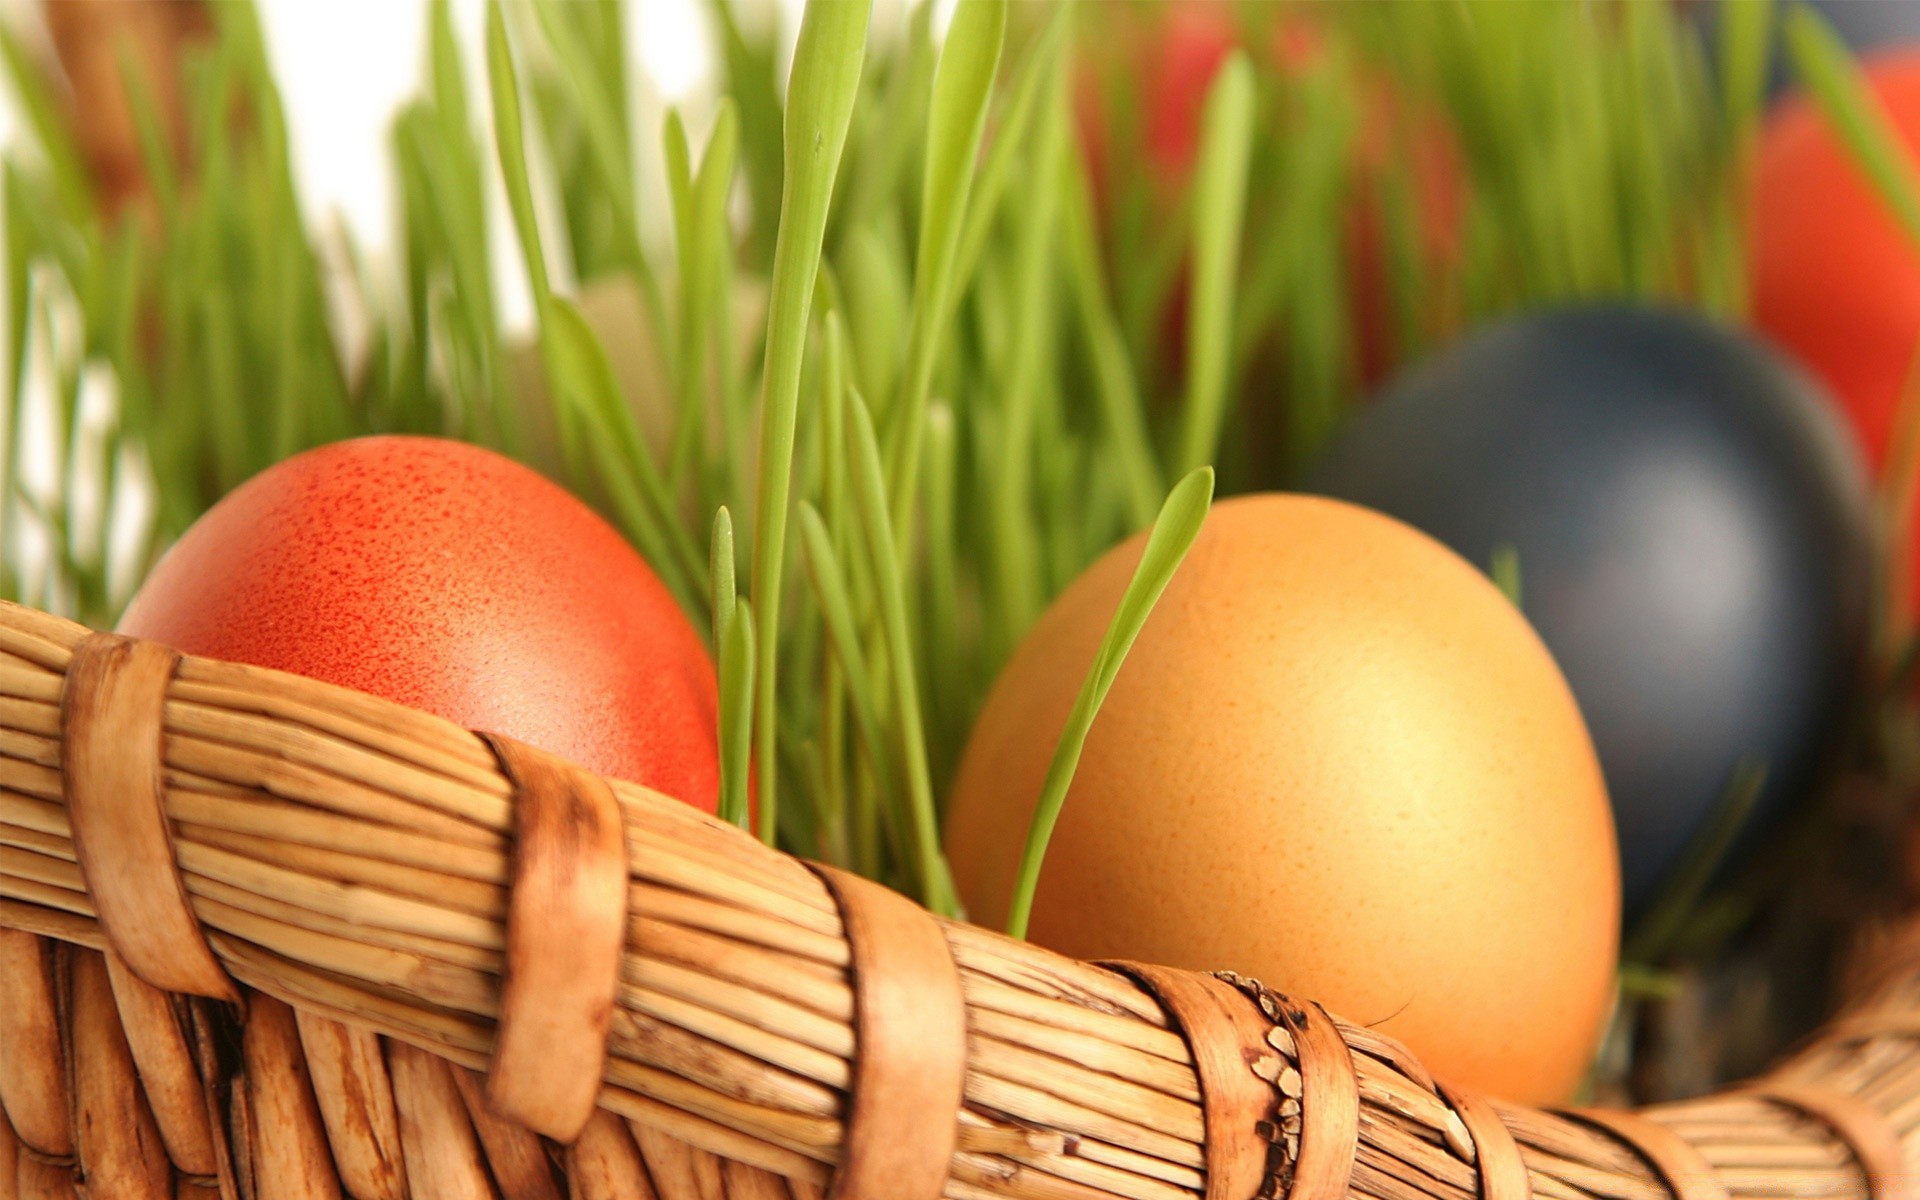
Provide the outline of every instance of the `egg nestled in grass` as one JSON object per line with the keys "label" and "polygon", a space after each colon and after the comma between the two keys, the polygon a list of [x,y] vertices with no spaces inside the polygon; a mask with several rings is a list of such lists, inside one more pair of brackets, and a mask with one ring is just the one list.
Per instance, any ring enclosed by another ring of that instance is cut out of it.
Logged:
{"label": "egg nestled in grass", "polygon": [[526,741],[603,774],[641,783],[712,813],[718,807],[717,682],[704,642],[662,581],[621,536],[581,501],[525,466],[481,448],[434,438],[381,436],[330,444],[282,461],[240,486],[201,517],[157,564],[121,619],[119,630],[194,654],[291,672],[391,699],[472,728]]}
{"label": "egg nestled in grass", "polygon": [[1506,548],[1518,559],[1525,611],[1564,670],[1593,734],[1614,803],[1629,920],[1647,912],[1691,851],[1711,838],[1726,801],[1765,773],[1749,828],[1757,832],[1809,795],[1853,688],[1865,639],[1871,572],[1866,496],[1857,455],[1816,385],[1765,344],[1697,313],[1596,304],[1522,315],[1476,331],[1404,376],[1346,426],[1307,481],[1307,488],[1375,508],[1415,525],[1483,568]]}
{"label": "egg nestled in grass", "polygon": [[[1582,1078],[1611,1005],[1618,925],[1618,871],[1607,799],[1593,748],[1570,691],[1538,637],[1484,574],[1421,533],[1366,509],[1324,499],[1272,493],[1219,503],[1143,629],[1094,724],[1041,873],[1030,932],[1036,942],[1073,955],[1238,971],[1404,1040],[1443,1078],[1522,1102],[1564,1102]],[[1139,537],[1099,559],[1041,618],[998,678],[962,759],[948,813],[947,845],[959,889],[975,920],[1004,923],[1024,835],[1056,741],[1144,545]]]}

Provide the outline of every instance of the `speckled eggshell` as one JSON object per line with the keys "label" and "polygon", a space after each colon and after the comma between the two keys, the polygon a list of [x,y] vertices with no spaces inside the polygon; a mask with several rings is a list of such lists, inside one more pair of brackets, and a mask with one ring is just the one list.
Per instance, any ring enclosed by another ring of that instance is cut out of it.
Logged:
{"label": "speckled eggshell", "polygon": [[173,645],[185,652],[284,670],[379,695],[474,728],[513,736],[607,775],[639,782],[712,812],[717,805],[716,680],[702,641],[660,580],[619,534],[576,498],[538,474],[491,451],[435,438],[374,437],[332,444],[282,462],[245,483],[203,515],[157,565],[120,622],[120,631]]}
{"label": "speckled eggshell", "polygon": [[[1369,510],[1318,498],[1273,493],[1218,503],[1126,661],[1093,728],[1045,864],[1030,932],[1036,942],[1073,955],[1240,971],[1406,1041],[1440,1077],[1525,1103],[1565,1102],[1585,1072],[1613,1000],[1620,879],[1608,802],[1593,748],[1569,689],[1534,631],[1485,577],[1425,534]],[[1144,544],[1138,537],[1100,559],[1051,606],[1000,675],[958,769],[945,832],[956,879],[974,920],[1003,924],[1026,827],[1060,730]]]}

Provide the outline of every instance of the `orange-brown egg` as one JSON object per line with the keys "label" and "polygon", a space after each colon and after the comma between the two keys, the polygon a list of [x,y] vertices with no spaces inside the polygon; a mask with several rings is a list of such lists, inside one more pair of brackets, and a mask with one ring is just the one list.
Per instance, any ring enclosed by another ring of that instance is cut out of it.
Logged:
{"label": "orange-brown egg", "polygon": [[[1613,1002],[1620,878],[1607,798],[1588,732],[1558,668],[1522,616],[1479,571],[1422,533],[1372,511],[1325,499],[1272,493],[1218,503],[1135,645],[1094,724],[1041,875],[1030,936],[1066,954],[1238,971],[1406,1041],[1441,1078],[1525,1103],[1565,1102],[1583,1076]],[[1098,560],[1041,618],[998,679],[962,758],[947,820],[947,844],[960,891],[976,921],[1003,923],[1028,822],[1057,738],[1145,541],[1137,537]]]}

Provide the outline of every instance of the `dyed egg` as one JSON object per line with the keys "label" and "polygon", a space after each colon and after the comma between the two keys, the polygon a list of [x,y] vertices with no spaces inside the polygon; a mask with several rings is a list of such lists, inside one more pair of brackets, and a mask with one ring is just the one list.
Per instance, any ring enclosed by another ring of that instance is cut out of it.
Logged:
{"label": "dyed egg", "polygon": [[1809,784],[1855,674],[1865,635],[1871,572],[1864,487],[1852,445],[1811,382],[1756,341],[1697,315],[1596,306],[1518,318],[1476,334],[1405,376],[1347,426],[1308,480],[1307,488],[1374,507],[1416,525],[1484,568],[1503,546],[1517,553],[1524,610],[1567,675],[1593,734],[1613,799],[1629,918],[1643,910],[1706,826],[1744,757],[1766,764],[1761,820],[1777,815]]}
{"label": "dyed egg", "polygon": [[120,621],[120,631],[201,655],[292,672],[394,700],[475,729],[512,736],[605,774],[638,782],[713,813],[718,799],[717,684],[704,642],[657,576],[622,537],[579,500],[527,467],[477,447],[428,437],[370,437],[323,446],[281,462],[249,480],[205,513],[157,564]]}
{"label": "dyed egg", "polygon": [[[1093,727],[1041,873],[1029,934],[1037,942],[1083,958],[1146,960],[1196,969],[1234,969],[1406,1041],[1440,1077],[1522,1102],[1564,1102],[1582,1077],[1612,1002],[1618,918],[1618,876],[1606,796],[1592,746],[1568,688],[1532,629],[1484,576],[1438,543],[1391,518],[1323,498],[1268,493],[1218,503],[1132,649]],[[973,919],[1004,923],[1026,828],[1059,733],[1145,542],[1139,536],[1100,559],[1040,618],[999,677],[963,753],[945,831],[955,878]]]}
{"label": "dyed egg", "polygon": [[[1875,466],[1885,461],[1895,413],[1920,351],[1920,254],[1809,98],[1797,96],[1783,103],[1769,119],[1754,165],[1751,267],[1754,323],[1820,377],[1843,407]],[[1890,54],[1867,63],[1867,82],[1909,154],[1920,153],[1920,50]]]}
{"label": "dyed egg", "polygon": [[[1192,179],[1208,92],[1226,59],[1242,47],[1263,70],[1286,82],[1282,92],[1304,80],[1331,54],[1351,52],[1331,10],[1289,9],[1272,20],[1265,39],[1248,44],[1232,7],[1212,0],[1187,0],[1160,8],[1119,7],[1112,29],[1102,23],[1097,34],[1102,50],[1087,61],[1121,65],[1119,88],[1138,109],[1133,130],[1104,111],[1098,78],[1091,70],[1082,79],[1078,110],[1080,138],[1104,206],[1111,209],[1116,185],[1128,170],[1144,175],[1154,202],[1169,211]],[[1351,174],[1343,200],[1342,239],[1352,366],[1358,378],[1369,386],[1383,378],[1400,355],[1389,217],[1384,200],[1394,172],[1404,171],[1416,213],[1409,248],[1423,274],[1448,274],[1458,265],[1469,187],[1460,148],[1441,111],[1415,101],[1386,71],[1366,71],[1354,81],[1351,99],[1360,122],[1349,150]],[[1187,296],[1184,276],[1175,285],[1162,316],[1162,339],[1169,360],[1183,362]],[[1451,299],[1442,290],[1413,298],[1419,327],[1429,333],[1452,326]],[[1122,133],[1134,134],[1137,146],[1115,145]]]}

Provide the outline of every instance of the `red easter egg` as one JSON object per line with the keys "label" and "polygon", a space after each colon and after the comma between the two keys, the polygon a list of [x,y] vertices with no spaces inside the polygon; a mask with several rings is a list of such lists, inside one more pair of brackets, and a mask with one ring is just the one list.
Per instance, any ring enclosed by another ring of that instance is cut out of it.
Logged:
{"label": "red easter egg", "polygon": [[[1361,124],[1351,150],[1352,189],[1342,232],[1354,374],[1363,388],[1377,383],[1399,364],[1386,217],[1379,200],[1380,186],[1398,155],[1406,154],[1416,209],[1416,251],[1430,272],[1444,273],[1458,261],[1467,190],[1464,168],[1450,130],[1436,110],[1412,102],[1384,72],[1368,71],[1360,79]],[[1121,25],[1120,41],[1132,46],[1127,79],[1140,104],[1139,146],[1133,157],[1116,153],[1093,77],[1083,77],[1077,96],[1077,126],[1103,206],[1111,197],[1116,157],[1145,169],[1156,202],[1168,206],[1189,185],[1197,157],[1207,94],[1221,66],[1243,40],[1229,7],[1209,0],[1191,0],[1135,25]],[[1263,69],[1291,79],[1306,75],[1327,51],[1328,30],[1320,20],[1296,13],[1275,21],[1267,46],[1247,47]],[[1161,330],[1169,361],[1183,360],[1187,281],[1184,270],[1166,301]],[[1447,327],[1452,320],[1446,288],[1418,298],[1422,326],[1431,332]]]}
{"label": "red easter egg", "polygon": [[[1754,322],[1820,377],[1844,408],[1876,468],[1884,462],[1895,413],[1920,348],[1920,254],[1807,96],[1797,95],[1780,104],[1768,122],[1758,152],[1752,193],[1751,260]],[[1878,56],[1864,64],[1868,83],[1909,154],[1920,153],[1920,50]]]}
{"label": "red easter egg", "polygon": [[578,499],[534,471],[485,449],[430,437],[371,437],[328,445],[288,459],[248,481],[204,514],[162,559],[128,608],[119,629],[194,654],[289,671],[388,698],[473,728],[517,738],[609,776],[635,781],[713,813],[718,791],[716,674],[703,641],[662,582],[619,534]]}

